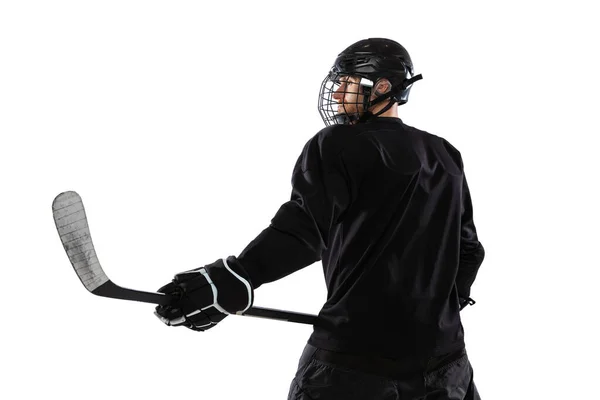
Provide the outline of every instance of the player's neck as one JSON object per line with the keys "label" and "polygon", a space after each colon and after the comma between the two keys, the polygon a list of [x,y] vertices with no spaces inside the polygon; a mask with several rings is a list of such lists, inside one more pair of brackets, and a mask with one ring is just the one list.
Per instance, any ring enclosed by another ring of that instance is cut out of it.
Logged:
{"label": "player's neck", "polygon": [[[398,115],[398,107],[399,106],[395,105],[383,113],[377,116],[380,117],[386,117],[399,118]],[[379,107],[379,109],[374,110],[373,114],[378,114],[376,113],[384,107]]]}

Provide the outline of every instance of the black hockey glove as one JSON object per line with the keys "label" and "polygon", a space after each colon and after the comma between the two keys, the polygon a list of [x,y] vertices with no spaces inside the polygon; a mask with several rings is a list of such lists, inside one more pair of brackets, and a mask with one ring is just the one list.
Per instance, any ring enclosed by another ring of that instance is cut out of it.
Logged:
{"label": "black hockey glove", "polygon": [[234,257],[228,257],[227,260],[221,259],[209,265],[177,274],[170,283],[160,288],[159,292],[173,295],[173,301],[170,305],[156,307],[155,314],[161,321],[170,326],[184,326],[196,331],[204,331],[211,328],[230,314],[241,314],[246,311],[252,306],[254,297],[254,290],[247,273]]}

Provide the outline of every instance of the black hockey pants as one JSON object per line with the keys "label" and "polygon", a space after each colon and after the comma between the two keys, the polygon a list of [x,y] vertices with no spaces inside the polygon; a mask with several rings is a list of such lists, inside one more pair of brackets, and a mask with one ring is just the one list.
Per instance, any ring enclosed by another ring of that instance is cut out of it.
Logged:
{"label": "black hockey pants", "polygon": [[434,358],[418,363],[365,358],[324,350],[307,344],[300,358],[297,371],[289,389],[288,400],[310,400],[314,399],[327,400],[481,400],[473,380],[473,371],[465,349],[440,357]]}

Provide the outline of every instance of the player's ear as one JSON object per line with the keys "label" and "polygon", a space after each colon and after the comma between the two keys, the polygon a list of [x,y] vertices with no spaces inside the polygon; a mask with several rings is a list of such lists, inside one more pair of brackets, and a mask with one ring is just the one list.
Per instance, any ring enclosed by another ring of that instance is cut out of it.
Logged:
{"label": "player's ear", "polygon": [[374,93],[377,97],[384,94],[391,90],[391,84],[388,79],[383,78],[378,80],[374,88]]}

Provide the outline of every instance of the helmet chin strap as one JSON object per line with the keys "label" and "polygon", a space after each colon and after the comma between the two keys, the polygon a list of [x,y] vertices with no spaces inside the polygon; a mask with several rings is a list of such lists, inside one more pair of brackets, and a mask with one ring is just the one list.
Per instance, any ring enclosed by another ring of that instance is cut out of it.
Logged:
{"label": "helmet chin strap", "polygon": [[389,92],[374,99],[369,105],[369,108],[373,107],[373,106],[382,102],[387,99],[389,99],[388,104],[382,109],[375,114],[368,110],[361,115],[358,122],[364,122],[372,118],[377,117],[390,109],[397,100],[392,96],[396,95],[392,92]]}

